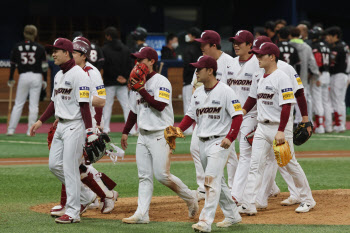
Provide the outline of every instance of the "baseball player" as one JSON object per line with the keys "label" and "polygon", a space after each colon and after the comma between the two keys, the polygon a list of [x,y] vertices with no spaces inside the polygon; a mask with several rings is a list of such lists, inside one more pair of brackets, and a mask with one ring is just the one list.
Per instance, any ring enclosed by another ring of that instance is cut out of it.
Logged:
{"label": "baseball player", "polygon": [[205,173],[205,203],[199,218],[199,222],[191,226],[195,231],[206,232],[210,232],[212,224],[214,220],[217,207],[219,202],[225,217],[224,221],[217,223],[217,227],[228,227],[241,221],[241,217],[238,212],[236,206],[231,197],[230,191],[225,181],[224,174],[224,169],[234,141],[239,131],[242,120],[242,114],[240,102],[234,91],[225,84],[216,79],[217,63],[214,58],[204,55],[195,63],[189,63],[196,68],[196,73],[198,81],[204,84],[197,89],[192,96],[190,106],[184,118],[178,127],[184,132],[195,120],[198,126],[197,131],[197,135],[199,139],[200,157]]}
{"label": "baseball player", "polygon": [[333,128],[333,132],[344,132],[346,129],[346,113],[345,98],[347,86],[347,77],[346,73],[347,63],[346,59],[349,48],[347,44],[341,40],[342,32],[340,28],[335,26],[327,29],[326,32],[326,42],[330,45],[331,53],[330,73],[331,75],[330,81],[331,99],[332,105],[334,112],[334,120],[335,124]]}
{"label": "baseball player", "polygon": [[278,31],[278,35],[279,41],[277,44],[280,50],[280,55],[279,60],[281,60],[293,66],[298,73],[300,73],[300,61],[298,53],[294,46],[293,47],[289,41],[290,33],[290,28],[288,27],[283,27]]}
{"label": "baseball player", "polygon": [[69,223],[80,222],[80,211],[96,200],[96,194],[81,185],[79,167],[82,160],[83,148],[85,141],[92,142],[98,138],[92,131],[92,122],[89,104],[90,100],[90,90],[91,84],[89,76],[78,66],[76,65],[72,55],[73,51],[73,46],[72,42],[64,38],[57,38],[52,46],[53,50],[53,56],[56,65],[59,65],[61,69],[55,76],[55,86],[51,101],[45,112],[35,124],[31,128],[30,132],[31,136],[35,136],[37,129],[41,127],[43,123],[53,115],[59,119],[57,127],[51,146],[49,158],[49,166],[50,170],[66,187],[67,198],[66,211],[64,215],[54,220],[58,223]]}
{"label": "baseball player", "polygon": [[[234,76],[233,65],[234,59],[229,55],[221,51],[221,40],[220,36],[217,32],[210,30],[205,30],[202,34],[200,38],[194,40],[201,43],[201,49],[204,55],[209,56],[213,58],[217,61],[217,66],[216,79],[226,84],[229,78]],[[199,186],[197,194],[200,200],[204,198],[204,194],[205,190],[204,185],[204,171],[202,165],[200,161],[199,150],[199,139],[196,134],[197,130],[197,125],[193,132],[192,136],[190,149],[195,165],[196,170],[197,182]],[[238,161],[234,146],[231,146],[232,150],[229,155],[227,164],[228,182],[229,187],[231,190],[231,185],[233,181],[235,172],[237,167]],[[194,91],[198,86],[202,85],[197,79],[196,73],[194,73],[192,84]]]}
{"label": "baseball player", "polygon": [[[262,184],[256,199],[256,207],[262,209],[267,208],[268,202],[269,197],[278,195],[281,192],[275,182],[276,173],[278,169],[283,178],[287,184],[290,192],[290,196],[286,199],[281,202],[281,205],[292,205],[300,203],[300,192],[296,187],[294,183],[293,179],[291,175],[285,167],[278,167],[273,156],[268,156],[267,161],[263,177]],[[285,62],[278,59],[277,67],[283,71],[290,79],[292,83],[295,96],[302,113],[302,122],[308,122],[307,105],[304,93],[304,89],[303,85],[299,76],[293,67]],[[253,48],[258,49],[262,43],[267,42],[271,42],[271,39],[265,36],[259,36],[254,42]],[[260,70],[259,72],[254,74],[253,78],[253,82],[257,83],[257,78],[260,72],[264,72],[264,70]],[[311,127],[308,128],[309,133],[312,131]],[[271,149],[271,154],[274,155],[272,148]]]}
{"label": "baseball player", "polygon": [[18,69],[19,77],[16,95],[15,104],[12,110],[11,117],[7,131],[7,135],[10,136],[14,134],[17,126],[25,103],[29,93],[29,106],[28,127],[27,134],[29,137],[30,128],[36,121],[38,117],[39,107],[39,99],[42,88],[46,89],[47,73],[48,65],[46,59],[46,53],[44,47],[34,41],[37,35],[37,28],[33,25],[26,25],[23,34],[25,40],[15,45],[11,53],[10,63],[11,61],[10,75],[8,83],[8,87],[13,87],[15,83],[13,76],[17,67]]}
{"label": "baseball player", "polygon": [[288,141],[293,157],[286,167],[286,168],[293,178],[294,183],[300,190],[301,203],[295,212],[307,212],[316,205],[304,172],[296,160],[294,152],[291,113],[291,108],[296,102],[293,89],[293,85],[289,77],[281,70],[277,68],[277,63],[280,51],[277,46],[269,42],[265,42],[260,45],[259,49],[253,47],[252,52],[256,54],[259,61],[259,66],[265,69],[265,74],[257,76],[258,83],[252,83],[252,88],[243,110],[244,115],[248,112],[257,104],[258,120],[258,125],[255,133],[252,153],[251,164],[247,184],[244,189],[243,202],[239,208],[239,212],[254,216],[257,212],[255,203],[257,194],[261,183],[266,161],[269,156],[274,156],[270,153],[274,139],[278,145]]}
{"label": "baseball player", "polygon": [[[121,220],[125,223],[149,223],[149,208],[152,196],[153,188],[153,174],[158,181],[171,189],[175,192],[187,203],[189,211],[189,217],[193,218],[199,210],[196,192],[191,190],[178,178],[170,173],[170,149],[164,137],[164,129],[168,126],[174,124],[174,118],[172,104],[172,88],[170,83],[167,78],[155,72],[156,65],[158,58],[157,52],[152,47],[143,47],[137,53],[133,53],[132,57],[136,58],[138,63],[142,63],[147,65],[149,72],[145,85],[139,88],[136,93],[134,90],[130,94],[130,110],[126,125],[124,126],[121,142],[122,147],[124,150],[127,146],[128,133],[137,121],[140,130],[136,150],[136,160],[139,178],[138,207],[133,216]],[[131,81],[133,86],[133,79]]]}
{"label": "baseball player", "polygon": [[132,38],[135,42],[135,44],[131,49],[132,52],[136,52],[143,47],[147,47],[146,41],[147,35],[148,33],[146,29],[142,27],[137,27],[132,33],[131,31],[131,36]]}
{"label": "baseball player", "polygon": [[330,58],[330,49],[327,44],[321,41],[321,37],[323,30],[319,27],[314,27],[309,33],[309,37],[312,41],[312,50],[321,75],[317,79],[312,76],[311,83],[311,90],[314,104],[315,122],[315,133],[319,133],[332,132],[332,108],[331,104],[329,88],[330,78],[329,70]]}
{"label": "baseball player", "polygon": [[[254,73],[261,69],[259,66],[258,61],[255,55],[249,53],[253,44],[254,38],[251,32],[244,30],[239,30],[234,37],[228,39],[233,43],[233,47],[237,56],[233,60],[231,65],[233,74],[227,81],[227,83],[234,91],[237,95],[241,104],[244,105],[245,101],[247,100]],[[238,137],[240,149],[240,157],[238,163],[237,169],[231,184],[229,184],[232,188],[231,193],[234,200],[239,203],[242,201],[243,187],[245,186],[250,164],[251,150],[251,146],[245,138],[247,134],[255,130],[257,123],[256,107],[251,112],[243,117],[243,120]]]}
{"label": "baseball player", "polygon": [[[76,37],[73,42],[73,57],[77,65],[81,67],[89,76],[92,82],[92,105],[90,109],[93,122],[93,127],[99,127],[100,125],[102,114],[102,108],[96,108],[98,106],[104,105],[105,99],[105,92],[102,78],[97,68],[93,66],[87,61],[89,57],[91,49],[91,45],[89,40],[83,37]],[[114,209],[114,205],[118,195],[118,193],[112,189],[116,186],[116,183],[103,173],[98,172],[92,165],[85,165],[80,165],[80,170],[82,182],[86,185],[101,198],[101,212],[105,214],[110,212]],[[50,212],[52,216],[61,216],[65,213],[66,196],[65,187],[63,183],[61,193],[61,201],[60,205],[53,207]],[[87,208],[95,208],[99,207],[98,199]],[[81,210],[80,215],[87,209]],[[97,113],[95,115],[95,108]]]}

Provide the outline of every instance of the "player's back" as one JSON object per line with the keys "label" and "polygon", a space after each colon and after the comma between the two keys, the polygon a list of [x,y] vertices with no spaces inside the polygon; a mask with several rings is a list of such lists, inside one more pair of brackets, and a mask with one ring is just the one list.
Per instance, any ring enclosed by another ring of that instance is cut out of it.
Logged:
{"label": "player's back", "polygon": [[281,42],[280,42],[276,45],[279,47],[280,53],[279,60],[286,62],[296,68],[297,68],[296,65],[300,62],[297,50],[296,49],[296,48],[287,41],[283,41]]}
{"label": "player's back", "polygon": [[18,69],[19,73],[33,72],[34,73],[42,73],[42,62],[46,60],[46,55],[44,47],[39,44],[35,42],[27,41],[22,41],[15,45],[15,46],[12,51],[11,58],[11,63],[16,64]]}
{"label": "player's back", "polygon": [[320,70],[320,72],[324,72],[324,71],[328,72],[329,71],[330,57],[330,49],[328,45],[321,41],[317,41],[317,42],[312,43],[312,48],[315,58],[317,64]]}

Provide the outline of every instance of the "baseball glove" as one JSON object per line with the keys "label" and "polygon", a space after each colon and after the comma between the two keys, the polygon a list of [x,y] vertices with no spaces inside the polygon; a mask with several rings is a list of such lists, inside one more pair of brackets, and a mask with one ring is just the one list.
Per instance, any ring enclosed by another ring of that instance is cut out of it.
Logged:
{"label": "baseball glove", "polygon": [[274,140],[273,144],[273,148],[275,156],[277,163],[280,167],[286,166],[292,158],[292,155],[290,149],[289,144],[286,140],[285,143],[278,145],[276,144],[276,140]]}
{"label": "baseball glove", "polygon": [[185,138],[185,137],[182,131],[179,127],[169,126],[164,130],[164,136],[168,145],[169,145],[170,149],[174,150],[176,147],[176,141],[175,143],[176,138],[180,137],[181,138]]}
{"label": "baseball glove", "polygon": [[[135,91],[144,86],[146,81],[146,77],[149,72],[149,70],[146,64],[140,63],[135,65],[130,74],[128,85],[130,90],[131,89]],[[137,82],[136,83],[132,85],[131,79],[133,79]]]}
{"label": "baseball glove", "polygon": [[255,133],[255,130],[252,131],[245,136],[245,140],[252,146]]}
{"label": "baseball glove", "polygon": [[[301,124],[300,122],[294,131],[293,134],[293,143],[298,146],[304,144],[312,135],[313,130],[313,126],[311,122],[307,122],[305,123],[301,122]],[[308,126],[309,127],[311,126],[312,131],[311,129],[310,136],[309,133],[307,130]]]}
{"label": "baseball glove", "polygon": [[47,142],[48,142],[48,146],[49,150],[50,150],[52,142],[55,132],[57,128],[57,121],[55,121],[53,125],[51,127],[48,133]]}
{"label": "baseball glove", "polygon": [[97,139],[90,142],[87,140],[86,144],[84,147],[83,153],[85,161],[85,164],[89,165],[90,164],[94,163],[101,159],[105,154],[106,156],[106,143],[108,143],[111,141],[110,140],[109,136],[105,133],[100,133],[96,135],[97,137]]}

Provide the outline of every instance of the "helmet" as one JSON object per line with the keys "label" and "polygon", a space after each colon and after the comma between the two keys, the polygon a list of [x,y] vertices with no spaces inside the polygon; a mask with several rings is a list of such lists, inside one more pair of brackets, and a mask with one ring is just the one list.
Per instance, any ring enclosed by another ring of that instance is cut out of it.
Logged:
{"label": "helmet", "polygon": [[147,30],[145,28],[141,27],[138,27],[134,30],[136,31],[131,32],[131,34],[134,40],[140,40],[144,41],[146,39],[147,35]]}
{"label": "helmet", "polygon": [[90,41],[87,39],[83,37],[76,37],[73,41],[73,50],[75,50],[81,52],[87,56],[88,59],[90,57],[91,45]]}
{"label": "helmet", "polygon": [[314,39],[320,39],[323,33],[323,29],[321,27],[315,26],[309,31],[308,35],[309,39],[313,40]]}

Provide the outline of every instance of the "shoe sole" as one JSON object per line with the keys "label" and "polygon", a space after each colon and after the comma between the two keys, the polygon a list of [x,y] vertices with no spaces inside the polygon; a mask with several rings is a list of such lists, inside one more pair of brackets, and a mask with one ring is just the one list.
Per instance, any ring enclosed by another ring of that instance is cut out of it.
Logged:
{"label": "shoe sole", "polygon": [[294,204],[287,203],[289,204],[283,203],[281,203],[281,206],[290,206],[298,204],[300,204],[300,202],[296,203],[292,203]]}
{"label": "shoe sole", "polygon": [[128,221],[123,219],[122,222],[128,224],[147,224],[150,222],[148,221]]}
{"label": "shoe sole", "polygon": [[209,231],[203,230],[203,229],[194,228],[192,229],[196,232],[211,232]]}
{"label": "shoe sole", "polygon": [[297,213],[306,213],[313,209],[314,207],[310,208],[309,210],[305,211],[294,211]]}
{"label": "shoe sole", "polygon": [[256,213],[247,213],[243,212],[243,213],[240,212],[240,214],[246,214],[244,215],[252,216],[257,215],[257,211]]}
{"label": "shoe sole", "polygon": [[61,224],[67,224],[74,223],[78,223],[81,221],[79,220],[74,220],[74,219],[70,221],[65,221],[57,220],[56,218],[55,222]]}
{"label": "shoe sole", "polygon": [[219,227],[217,223],[216,226],[219,228],[227,228],[233,225],[240,223],[242,220],[243,219],[238,220],[240,221],[234,222],[232,224],[224,226],[220,226],[219,224]]}

